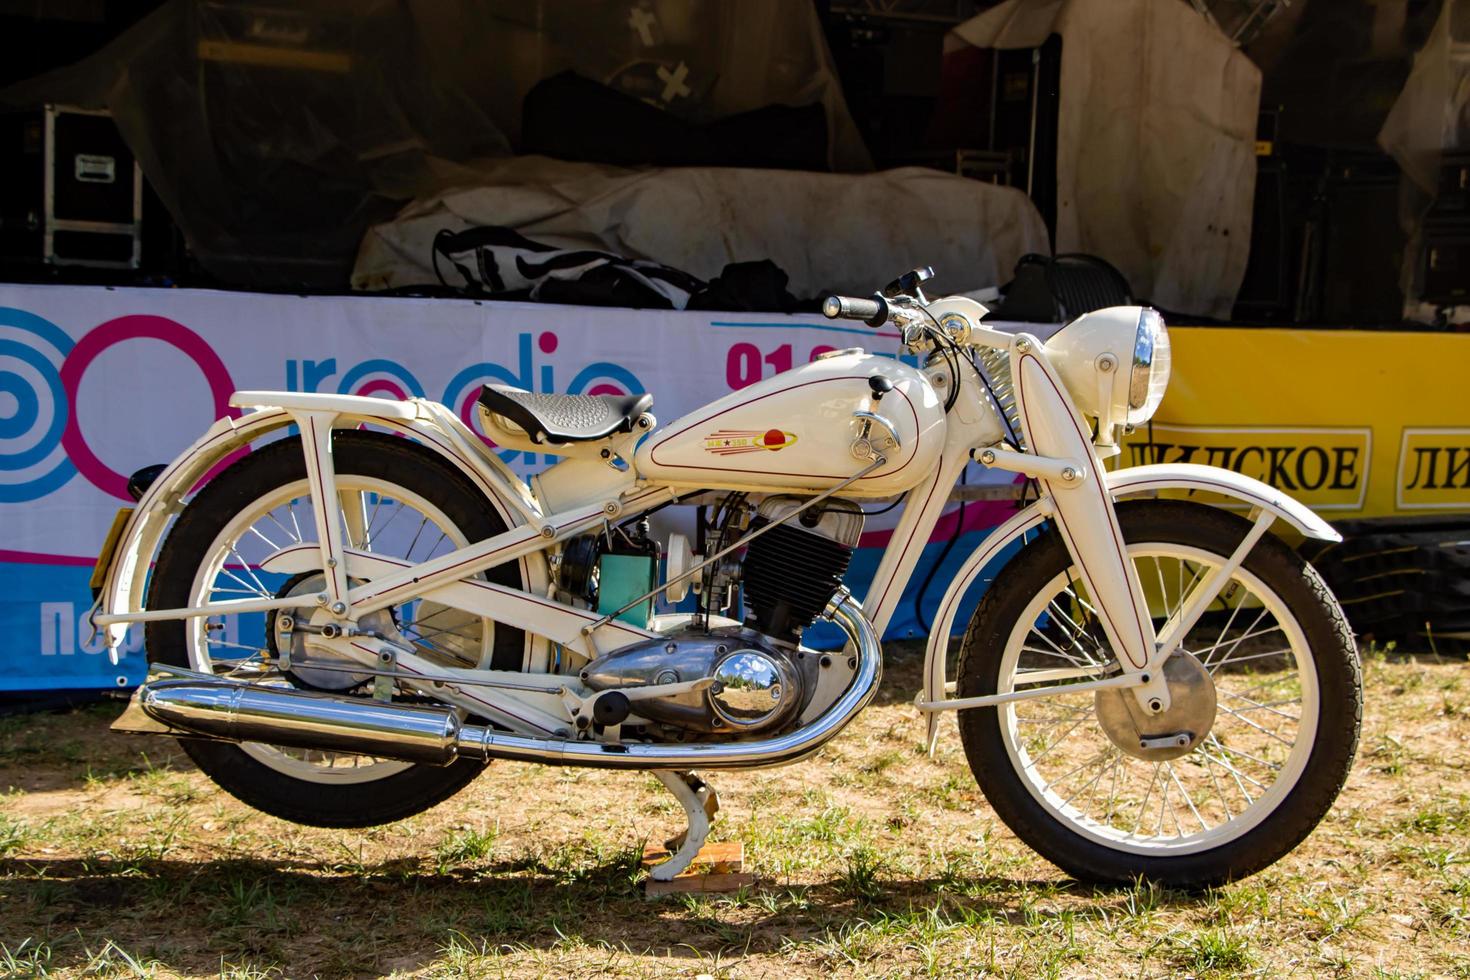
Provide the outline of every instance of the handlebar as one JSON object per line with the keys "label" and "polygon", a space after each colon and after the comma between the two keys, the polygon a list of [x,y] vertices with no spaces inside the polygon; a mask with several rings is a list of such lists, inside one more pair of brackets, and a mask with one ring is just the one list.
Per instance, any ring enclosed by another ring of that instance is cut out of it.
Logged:
{"label": "handlebar", "polygon": [[872,297],[866,299],[829,294],[823,301],[822,312],[829,319],[847,319],[861,321],[872,327],[882,327],[890,318],[890,307],[888,302],[882,295],[875,293]]}

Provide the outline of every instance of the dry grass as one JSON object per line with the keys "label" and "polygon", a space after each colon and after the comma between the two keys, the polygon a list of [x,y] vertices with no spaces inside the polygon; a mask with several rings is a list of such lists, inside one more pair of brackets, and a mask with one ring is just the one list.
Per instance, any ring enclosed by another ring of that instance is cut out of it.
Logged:
{"label": "dry grass", "polygon": [[0,721],[0,970],[6,976],[684,976],[779,977],[933,975],[1107,976],[1333,974],[1392,976],[1470,975],[1470,664],[1369,655],[1367,711],[1359,763],[1329,820],[1294,855],[1252,879],[1198,896],[1152,889],[1094,890],[1069,881],[1011,837],[979,796],[954,737],[945,738],[936,763],[921,756],[919,723],[906,703],[918,680],[913,651],[896,650],[879,703],[816,759],[783,770],[712,776],[725,804],[715,835],[741,839],[764,887],[735,897],[648,902],[642,898],[636,856],[643,842],[677,830],[678,809],[650,776],[497,764],[458,798],[416,818],[361,833],[292,826],[239,805],[195,772],[170,741],[110,736],[105,728],[117,707]]}

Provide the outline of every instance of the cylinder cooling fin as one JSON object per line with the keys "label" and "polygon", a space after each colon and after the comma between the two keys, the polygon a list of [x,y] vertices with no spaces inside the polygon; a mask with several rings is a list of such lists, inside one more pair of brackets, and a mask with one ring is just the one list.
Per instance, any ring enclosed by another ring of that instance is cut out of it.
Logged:
{"label": "cylinder cooling fin", "polygon": [[[863,515],[860,506],[850,501],[837,499],[798,515],[751,542],[746,552],[742,573],[747,626],[780,642],[799,643],[803,631],[813,623],[841,584],[862,531]],[[779,496],[764,501],[751,525],[751,531],[780,521],[802,504],[802,498]]]}

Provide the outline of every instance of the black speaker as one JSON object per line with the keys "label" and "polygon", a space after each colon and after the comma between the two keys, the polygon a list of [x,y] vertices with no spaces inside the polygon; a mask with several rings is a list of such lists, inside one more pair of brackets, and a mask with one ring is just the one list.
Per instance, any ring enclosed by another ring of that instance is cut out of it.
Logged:
{"label": "black speaker", "polygon": [[141,259],[143,192],[142,173],[108,112],[50,105],[40,110],[0,116],[0,156],[8,179],[0,183],[0,258],[27,263],[86,266],[117,269],[138,269]]}

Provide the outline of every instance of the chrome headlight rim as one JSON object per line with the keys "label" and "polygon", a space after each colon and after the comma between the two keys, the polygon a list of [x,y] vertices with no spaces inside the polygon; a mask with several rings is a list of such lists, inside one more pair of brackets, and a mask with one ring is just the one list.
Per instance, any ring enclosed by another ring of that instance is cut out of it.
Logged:
{"label": "chrome headlight rim", "polygon": [[1140,311],[1130,371],[1127,399],[1127,425],[1136,426],[1148,421],[1157,410],[1168,384],[1171,371],[1171,346],[1165,322],[1157,310],[1145,306]]}

